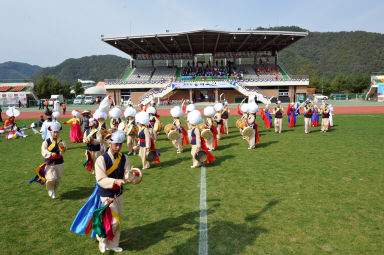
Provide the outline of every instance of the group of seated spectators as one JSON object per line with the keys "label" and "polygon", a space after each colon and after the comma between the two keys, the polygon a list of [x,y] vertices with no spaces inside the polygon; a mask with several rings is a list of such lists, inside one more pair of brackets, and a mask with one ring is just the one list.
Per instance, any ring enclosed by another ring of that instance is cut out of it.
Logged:
{"label": "group of seated spectators", "polygon": [[227,72],[226,73],[226,68],[223,67],[209,66],[208,65],[204,67],[200,66],[198,67],[190,66],[184,67],[182,71],[182,76],[188,76],[197,77],[195,76],[215,77],[222,78],[226,76]]}
{"label": "group of seated spectators", "polygon": [[258,76],[263,75],[274,75],[276,78],[276,80],[279,75],[282,75],[280,71],[279,70],[278,66],[274,65],[275,66],[269,66],[265,64],[260,65],[262,66],[257,66],[255,67],[255,71]]}

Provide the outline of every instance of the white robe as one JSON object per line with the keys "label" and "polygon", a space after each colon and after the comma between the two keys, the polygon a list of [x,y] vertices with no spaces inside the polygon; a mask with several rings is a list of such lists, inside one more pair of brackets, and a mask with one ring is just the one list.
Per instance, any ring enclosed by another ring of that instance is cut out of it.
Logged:
{"label": "white robe", "polygon": [[52,121],[47,121],[49,120],[44,121],[44,122],[40,130],[42,137],[43,140],[45,140],[52,137],[51,136],[49,129],[48,131],[48,128],[52,123],[57,122],[56,120],[52,119]]}
{"label": "white robe", "polygon": [[332,105],[329,109],[330,115],[329,113],[329,118],[330,126],[333,127],[333,109]]}

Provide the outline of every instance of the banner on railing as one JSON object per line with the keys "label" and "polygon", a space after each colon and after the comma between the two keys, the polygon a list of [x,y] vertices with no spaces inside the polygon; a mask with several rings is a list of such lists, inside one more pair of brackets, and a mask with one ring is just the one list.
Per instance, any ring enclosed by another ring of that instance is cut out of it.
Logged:
{"label": "banner on railing", "polygon": [[227,88],[234,88],[235,86],[235,84],[231,82],[232,83],[225,81],[205,81],[187,82],[180,81],[178,82],[174,82],[171,86],[175,89],[198,89]]}
{"label": "banner on railing", "polygon": [[5,93],[0,93],[0,105],[16,105],[20,102],[19,101],[23,104],[26,104],[27,102],[27,97],[25,92],[15,92],[17,93],[11,92],[3,92]]}

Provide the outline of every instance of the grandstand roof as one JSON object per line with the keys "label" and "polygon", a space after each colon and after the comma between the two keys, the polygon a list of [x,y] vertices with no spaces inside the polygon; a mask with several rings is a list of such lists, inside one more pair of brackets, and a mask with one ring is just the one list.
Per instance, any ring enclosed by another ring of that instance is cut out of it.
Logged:
{"label": "grandstand roof", "polygon": [[293,43],[307,36],[307,32],[273,31],[255,30],[251,31],[245,30],[233,31],[203,30],[199,30],[173,33],[169,32],[161,34],[142,35],[113,37],[108,37],[101,36],[103,41],[120,50],[130,55],[134,58],[136,54],[176,54],[180,53],[199,54],[222,52],[234,52],[255,51],[259,52],[266,51],[279,51],[287,47]]}

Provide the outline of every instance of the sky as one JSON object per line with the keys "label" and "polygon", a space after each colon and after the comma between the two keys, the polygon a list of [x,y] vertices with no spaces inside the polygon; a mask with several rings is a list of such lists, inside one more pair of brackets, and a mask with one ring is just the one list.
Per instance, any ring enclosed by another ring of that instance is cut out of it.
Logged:
{"label": "sky", "polygon": [[11,61],[21,62],[44,67],[57,65],[69,58],[79,58],[84,56],[112,54],[128,58],[128,55],[101,41],[101,35],[109,37],[161,33],[168,29],[172,32],[176,32],[199,29],[237,30],[237,28],[247,29],[256,27],[285,26],[295,25],[312,31],[325,32],[352,31],[360,30],[384,34],[384,1],[376,0],[357,1],[353,0],[323,0],[319,1],[297,0],[286,1],[280,0],[265,1],[227,0],[216,1],[210,0],[144,0],[140,1],[134,0],[0,0],[0,63]]}

